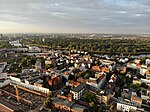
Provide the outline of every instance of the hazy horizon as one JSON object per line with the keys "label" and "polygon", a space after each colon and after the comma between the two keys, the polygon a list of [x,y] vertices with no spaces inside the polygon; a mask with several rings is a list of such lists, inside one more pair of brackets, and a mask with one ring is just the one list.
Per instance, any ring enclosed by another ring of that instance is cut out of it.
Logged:
{"label": "hazy horizon", "polygon": [[94,1],[88,0],[82,0],[78,1],[72,0],[34,0],[0,0],[0,33],[91,33],[114,34],[150,34],[150,0],[92,0]]}

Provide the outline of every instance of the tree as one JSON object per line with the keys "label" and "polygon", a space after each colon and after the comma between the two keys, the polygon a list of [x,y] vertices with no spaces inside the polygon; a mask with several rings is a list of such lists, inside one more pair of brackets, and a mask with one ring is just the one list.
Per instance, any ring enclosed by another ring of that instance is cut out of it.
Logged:
{"label": "tree", "polygon": [[83,100],[87,102],[92,102],[97,103],[98,102],[97,99],[96,95],[86,90],[83,95]]}
{"label": "tree", "polygon": [[90,77],[90,73],[89,75],[88,73],[84,75],[84,78],[87,79]]}
{"label": "tree", "polygon": [[44,101],[44,103],[46,106],[51,108],[52,106],[52,102],[53,100],[49,97],[45,99],[47,100]]}
{"label": "tree", "polygon": [[147,84],[143,82],[141,85],[141,87],[146,88],[144,89],[148,89],[148,85]]}
{"label": "tree", "polygon": [[95,111],[97,107],[94,103],[95,102],[90,102],[89,104],[89,108],[90,110],[95,112]]}
{"label": "tree", "polygon": [[132,84],[129,86],[137,91],[140,90],[140,84],[138,83],[136,84]]}
{"label": "tree", "polygon": [[52,68],[54,66],[51,64],[46,64],[45,67],[47,69]]}

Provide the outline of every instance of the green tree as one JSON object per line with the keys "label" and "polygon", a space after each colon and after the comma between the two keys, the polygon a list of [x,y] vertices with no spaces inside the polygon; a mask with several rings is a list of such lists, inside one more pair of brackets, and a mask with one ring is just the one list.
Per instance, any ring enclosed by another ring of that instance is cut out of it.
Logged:
{"label": "green tree", "polygon": [[92,102],[97,103],[98,102],[97,99],[96,95],[86,90],[83,95],[83,100],[87,102]]}
{"label": "green tree", "polygon": [[140,84],[138,83],[136,84],[132,84],[129,86],[137,91],[140,90]]}
{"label": "green tree", "polygon": [[90,73],[89,75],[88,73],[84,75],[84,78],[87,79],[90,77]]}
{"label": "green tree", "polygon": [[89,104],[89,108],[90,110],[95,112],[95,111],[97,107],[94,103],[95,102],[90,102]]}
{"label": "green tree", "polygon": [[53,100],[49,97],[45,99],[47,100],[44,101],[44,103],[46,106],[51,108],[52,106],[52,102]]}

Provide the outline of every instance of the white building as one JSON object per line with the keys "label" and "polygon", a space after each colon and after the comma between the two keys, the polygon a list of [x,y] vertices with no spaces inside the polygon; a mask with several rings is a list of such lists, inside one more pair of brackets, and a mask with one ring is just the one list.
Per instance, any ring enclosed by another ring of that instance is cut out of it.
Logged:
{"label": "white building", "polygon": [[33,47],[29,47],[29,52],[41,52],[40,48],[35,46],[31,46]]}
{"label": "white building", "polygon": [[146,65],[150,65],[150,59],[146,59],[145,63]]}
{"label": "white building", "polygon": [[95,78],[88,78],[90,79],[86,81],[86,85],[87,84],[96,88],[100,89],[101,87],[104,83],[106,79],[106,75],[104,74],[102,75],[98,78],[97,79]]}
{"label": "white building", "polygon": [[7,77],[7,73],[0,73],[0,79],[6,79]]}
{"label": "white building", "polygon": [[127,63],[127,68],[138,69],[139,69],[138,66],[134,63]]}
{"label": "white building", "polygon": [[140,73],[142,76],[146,76],[145,75],[148,70],[145,68],[140,68]]}
{"label": "white building", "polygon": [[143,82],[147,84],[148,85],[150,85],[150,80],[141,78],[141,83],[143,83]]}
{"label": "white building", "polygon": [[0,64],[0,73],[2,73],[5,68],[7,64],[7,62],[3,62],[1,63]]}
{"label": "white building", "polygon": [[99,61],[103,64],[101,65],[109,65],[116,64],[116,62],[114,61],[106,60],[102,59]]}
{"label": "white building", "polygon": [[39,61],[41,60],[37,60],[35,64],[36,71],[37,70],[41,70],[42,68],[42,63]]}
{"label": "white building", "polygon": [[19,40],[15,41],[8,42],[13,46],[19,47],[23,45],[19,43]]}
{"label": "white building", "polygon": [[70,91],[73,95],[73,99],[78,100],[80,100],[82,96],[84,91],[85,91],[85,85],[84,84],[80,84],[80,85],[70,90]]}
{"label": "white building", "polygon": [[121,103],[117,103],[117,111],[126,112],[136,112],[137,111],[137,107],[136,107],[132,105],[131,106],[129,102],[129,104]]}

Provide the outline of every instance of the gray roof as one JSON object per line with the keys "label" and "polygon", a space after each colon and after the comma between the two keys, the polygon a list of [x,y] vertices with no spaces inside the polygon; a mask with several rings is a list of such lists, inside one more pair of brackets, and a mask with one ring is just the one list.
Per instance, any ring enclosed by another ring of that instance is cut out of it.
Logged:
{"label": "gray roof", "polygon": [[73,91],[78,92],[82,90],[84,87],[85,89],[85,84],[80,84],[80,85],[76,87],[71,89]]}
{"label": "gray roof", "polygon": [[72,110],[79,112],[83,112],[86,108],[85,106],[77,105],[79,104],[74,104],[71,109]]}
{"label": "gray roof", "polygon": [[75,103],[67,100],[66,100],[58,98],[57,98],[51,103],[61,105],[68,107],[72,108],[70,107]]}
{"label": "gray roof", "polygon": [[65,101],[64,100],[59,98],[57,98],[51,103],[61,104]]}
{"label": "gray roof", "polygon": [[0,98],[0,104],[1,104],[12,110],[18,111],[19,110],[20,110],[18,106],[14,104],[9,101],[6,100],[2,98]]}
{"label": "gray roof", "polygon": [[67,100],[66,101],[65,99],[64,104],[66,107],[70,107],[71,109],[71,106],[75,103]]}
{"label": "gray roof", "polygon": [[39,84],[43,83],[43,80],[39,79],[39,80],[35,82],[35,84]]}
{"label": "gray roof", "polygon": [[86,108],[87,107],[77,104],[76,104],[73,102],[66,100],[58,98],[57,98],[51,103],[61,105],[67,107],[68,107],[72,110],[79,112],[83,112]]}

